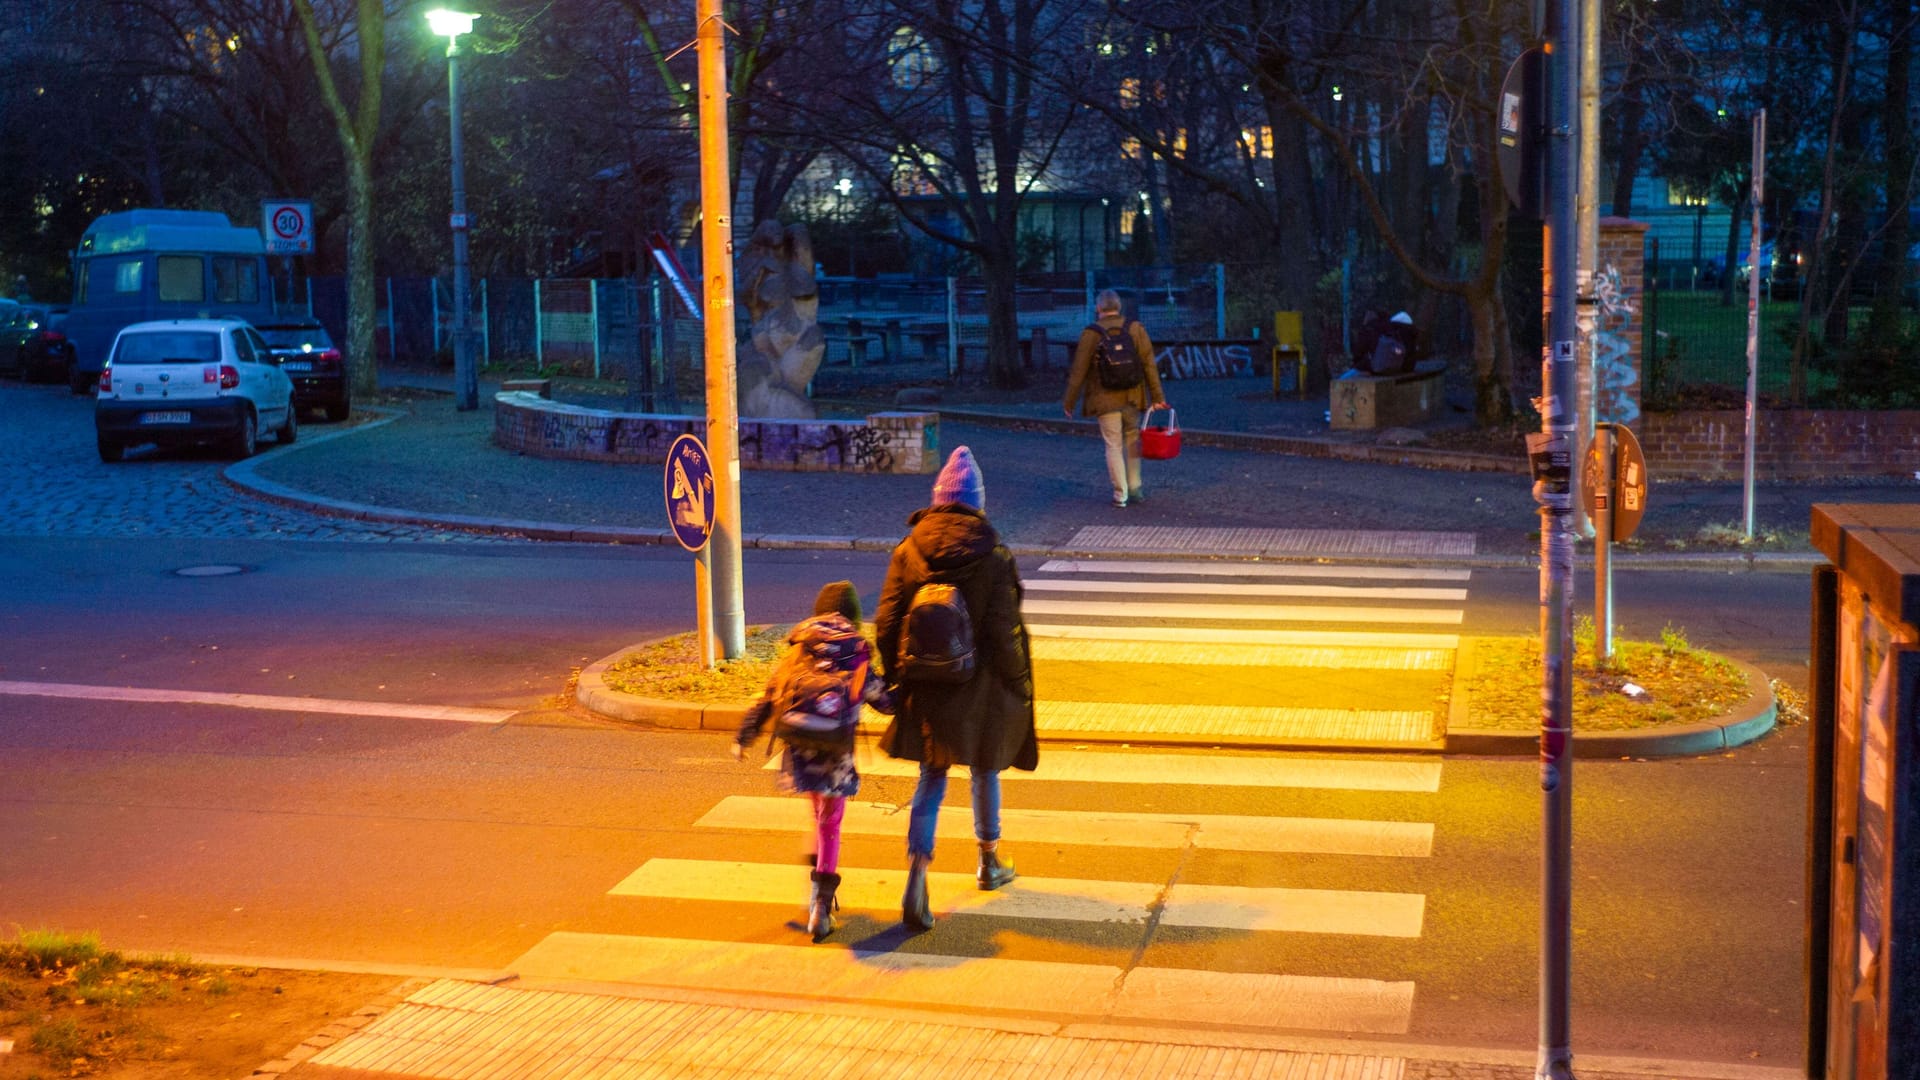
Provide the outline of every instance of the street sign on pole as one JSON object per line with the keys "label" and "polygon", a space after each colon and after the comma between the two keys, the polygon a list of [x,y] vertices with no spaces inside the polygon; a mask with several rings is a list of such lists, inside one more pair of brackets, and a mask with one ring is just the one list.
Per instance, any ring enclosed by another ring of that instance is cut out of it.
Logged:
{"label": "street sign on pole", "polygon": [[717,504],[712,463],[705,447],[697,436],[685,434],[678,437],[669,449],[664,472],[664,490],[668,520],[678,542],[695,555],[697,635],[703,667],[715,667],[722,651],[714,633],[713,603],[709,542],[714,526]]}
{"label": "street sign on pole", "polygon": [[715,519],[714,478],[710,459],[700,439],[690,433],[678,437],[668,451],[665,470],[665,494],[669,523],[679,543],[688,551],[699,552],[708,545]]}
{"label": "street sign on pole", "polygon": [[1642,449],[1631,429],[1619,424],[1603,422],[1596,425],[1596,431],[1609,431],[1612,444],[1610,454],[1597,445],[1590,447],[1585,462],[1580,490],[1586,513],[1597,522],[1603,510],[1612,517],[1612,529],[1596,537],[1618,543],[1630,539],[1644,515],[1648,490],[1648,473]]}
{"label": "street sign on pole", "polygon": [[313,250],[312,206],[310,200],[286,201],[262,201],[262,227],[266,253],[270,255],[300,255],[311,254]]}

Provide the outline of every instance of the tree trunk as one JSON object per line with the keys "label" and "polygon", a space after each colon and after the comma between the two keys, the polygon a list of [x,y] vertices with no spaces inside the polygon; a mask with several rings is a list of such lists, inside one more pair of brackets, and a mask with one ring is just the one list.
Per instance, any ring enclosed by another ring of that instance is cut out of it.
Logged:
{"label": "tree trunk", "polygon": [[1472,327],[1472,353],[1476,420],[1483,427],[1499,427],[1514,416],[1509,388],[1512,382],[1511,372],[1501,372],[1501,366],[1511,366],[1510,357],[1503,361],[1495,343],[1505,332],[1496,290],[1472,288],[1462,295]]}
{"label": "tree trunk", "polygon": [[347,160],[348,214],[347,263],[348,291],[348,359],[352,394],[363,399],[372,396],[378,388],[376,338],[377,305],[375,289],[375,259],[373,195],[370,163],[353,154]]}
{"label": "tree trunk", "polygon": [[991,386],[1002,389],[1019,389],[1027,384],[1018,349],[1018,318],[1016,294],[1016,253],[1010,237],[1003,236],[1011,230],[996,222],[981,260],[984,280],[987,321],[987,377]]}

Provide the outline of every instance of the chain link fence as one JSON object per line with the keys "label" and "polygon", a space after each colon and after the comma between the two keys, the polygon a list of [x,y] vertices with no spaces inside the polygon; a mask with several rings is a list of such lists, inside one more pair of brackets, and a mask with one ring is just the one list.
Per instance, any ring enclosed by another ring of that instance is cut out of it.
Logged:
{"label": "chain link fence", "polygon": [[[698,396],[704,332],[660,279],[483,279],[472,284],[476,356],[484,367],[527,368],[638,383],[667,397]],[[932,278],[882,275],[864,279],[822,278],[818,318],[826,341],[825,365],[924,364],[962,378],[983,371],[988,317],[985,280],[975,277]],[[1095,271],[1022,275],[1014,290],[1023,361],[1033,369],[1065,365],[1082,328],[1092,322],[1095,296],[1104,289],[1114,289],[1155,340],[1211,339],[1225,336],[1226,272],[1221,265],[1110,268]],[[394,277],[376,282],[376,352],[381,363],[452,368],[452,301],[447,279]],[[303,305],[338,340],[346,340],[346,280],[337,277],[308,279]],[[744,305],[739,305],[738,340],[745,339]]]}

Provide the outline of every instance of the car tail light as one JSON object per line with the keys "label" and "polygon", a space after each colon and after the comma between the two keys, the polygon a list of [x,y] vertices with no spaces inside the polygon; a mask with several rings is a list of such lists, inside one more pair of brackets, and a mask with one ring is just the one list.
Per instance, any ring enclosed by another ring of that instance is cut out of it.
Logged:
{"label": "car tail light", "polygon": [[40,336],[43,342],[50,344],[63,342],[66,340],[64,334],[56,330],[49,329],[41,331]]}
{"label": "car tail light", "polygon": [[220,365],[218,369],[220,388],[224,390],[237,388],[239,381],[239,373],[236,367],[228,365]]}
{"label": "car tail light", "polygon": [[101,371],[98,381],[98,392],[104,395],[112,392],[111,369],[109,365]]}
{"label": "car tail light", "polygon": [[313,359],[322,367],[330,368],[339,365],[342,355],[338,349],[325,349],[315,354]]}

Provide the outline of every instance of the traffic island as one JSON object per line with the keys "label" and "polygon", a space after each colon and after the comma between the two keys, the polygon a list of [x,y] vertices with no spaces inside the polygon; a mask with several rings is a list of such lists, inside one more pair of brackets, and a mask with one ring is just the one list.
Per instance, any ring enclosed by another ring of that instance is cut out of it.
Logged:
{"label": "traffic island", "polygon": [[[1131,696],[1158,718],[1152,728],[1113,722],[1104,730],[1073,723],[1072,704],[1048,700],[1050,685],[1074,691],[1037,660],[1040,693],[1038,735],[1049,743],[1205,746],[1211,748],[1398,751],[1531,757],[1538,749],[1541,667],[1531,638],[1467,638],[1449,673],[1439,670],[1438,703],[1417,711],[1433,717],[1434,735],[1389,742],[1360,733],[1349,738],[1235,734],[1221,729],[1217,709],[1159,704],[1186,700],[1192,689],[1191,673],[1174,665],[1130,669]],[[1575,754],[1586,758],[1675,756],[1715,752],[1754,741],[1773,728],[1778,710],[1768,677],[1748,664],[1699,650],[1672,632],[1665,643],[1618,642],[1616,668],[1575,678]],[[591,711],[610,718],[679,730],[736,730],[747,707],[762,688],[783,643],[786,627],[751,627],[746,658],[710,671],[701,667],[692,633],[644,641],[584,668],[577,682],[576,700]],[[1121,719],[1141,710],[1108,706],[1094,711]],[[887,717],[869,713],[865,727],[873,733],[884,727]]]}
{"label": "traffic island", "polygon": [[[1600,669],[1592,663],[1591,638],[1576,643],[1572,740],[1575,756],[1585,758],[1677,756],[1718,752],[1755,741],[1775,726],[1779,711],[1769,678],[1746,663],[1689,646],[1684,637],[1671,631],[1662,643],[1617,641],[1614,666]],[[1445,741],[1447,753],[1510,756],[1538,752],[1540,695],[1543,677],[1536,638],[1463,638],[1458,652]]]}

